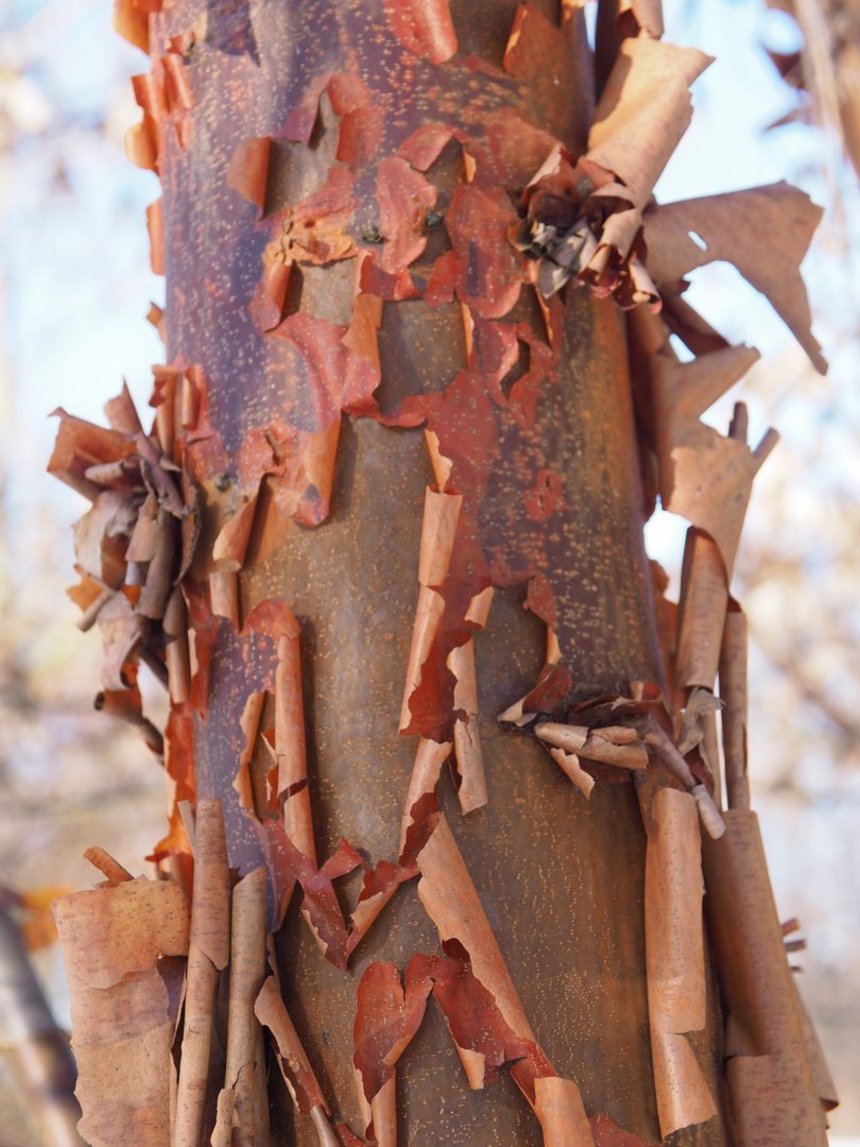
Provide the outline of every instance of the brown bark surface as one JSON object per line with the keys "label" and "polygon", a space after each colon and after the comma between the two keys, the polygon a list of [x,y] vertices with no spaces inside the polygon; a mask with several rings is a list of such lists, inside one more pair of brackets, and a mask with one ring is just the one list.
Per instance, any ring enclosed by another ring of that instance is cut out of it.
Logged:
{"label": "brown bark surface", "polygon": [[[490,116],[519,117],[580,151],[590,110],[590,75],[576,72],[583,32],[578,19],[566,24],[565,93],[550,84],[542,58],[527,79],[514,82],[500,71],[516,5],[452,4],[460,57],[475,53],[496,75],[458,65],[442,69],[403,50],[376,4],[265,7],[254,25],[258,60],[212,46],[228,6],[210,5],[207,41],[196,45],[189,70],[195,93],[194,135],[187,149],[170,142],[164,163],[168,360],[200,363],[208,381],[213,424],[229,448],[238,448],[249,429],[277,416],[295,385],[279,339],[258,333],[245,306],[260,274],[261,240],[256,208],[227,188],[232,154],[246,139],[278,132],[317,74],[358,69],[384,116],[378,164],[419,126],[438,117],[481,140]],[[652,1140],[657,1137],[644,980],[643,900],[644,836],[632,784],[600,784],[587,804],[533,739],[498,727],[495,716],[533,686],[544,660],[544,626],[522,607],[526,577],[497,593],[486,632],[476,636],[480,729],[489,787],[487,807],[459,820],[449,793],[443,803],[537,1037],[558,1072],[579,1081],[589,1114],[605,1110],[622,1126]],[[403,674],[408,657],[424,488],[433,480],[421,429],[388,428],[371,419],[346,418],[342,427],[328,522],[316,529],[259,525],[241,580],[243,615],[268,597],[289,601],[301,624],[310,781],[317,852],[324,859],[344,836],[375,858],[393,857],[416,739],[396,735]],[[528,568],[530,539],[521,506],[531,460],[549,462],[561,480],[560,506],[543,531],[546,573],[556,591],[557,633],[580,696],[623,693],[631,680],[659,680],[641,537],[642,511],[622,316],[613,305],[577,292],[568,301],[551,383],[542,388],[533,427],[499,417],[499,444],[480,509],[480,540]],[[436,931],[407,884],[371,931],[346,975],[325,961],[295,914],[281,941],[287,1001],[332,1103],[357,1127],[351,1049],[355,983],[369,959],[386,959],[403,966],[415,951],[437,951]],[[467,1092],[450,1038],[433,1008],[397,1070],[401,1138],[411,1144],[540,1142],[538,1123],[506,1078],[478,1093]],[[232,862],[251,867],[256,858],[245,819],[230,812],[244,701],[271,673],[271,644],[262,640],[256,657],[220,622],[208,716],[195,727],[199,794],[226,800]],[[393,412],[406,396],[444,389],[467,366],[459,306],[410,300],[385,302],[379,341],[382,409]],[[324,105],[309,146],[273,142],[266,193],[268,212],[292,202],[328,175],[337,123]],[[302,268],[299,312],[348,323],[352,301],[353,265]],[[442,211],[463,159],[443,153],[438,177]],[[378,226],[372,178],[363,176],[369,191],[352,231]],[[523,297],[505,320],[543,327],[537,304]],[[179,4],[167,16],[175,33],[187,30],[189,17]],[[717,1127],[687,1135],[686,1142],[723,1142]],[[314,1142],[314,1130],[299,1117],[299,1142]]]}
{"label": "brown bark surface", "polygon": [[[275,1143],[539,1145],[728,1144],[729,1088],[738,1142],[777,1147],[770,1100],[779,1095],[783,1124],[823,1131],[814,1069],[796,1054],[797,1095],[780,1075],[784,1050],[766,1043],[728,1051],[702,916],[701,834],[724,836],[714,686],[722,648],[729,732],[745,713],[744,675],[726,634],[731,570],[752,481],[776,437],[749,449],[742,405],[726,438],[697,417],[756,356],[727,345],[682,302],[683,274],[709,259],[728,257],[767,294],[821,369],[797,266],[819,213],[806,197],[783,186],[659,209],[652,188],[692,115],[688,87],[710,61],[699,51],[663,44],[657,3],[602,4],[598,46],[599,100],[579,4],[460,0],[315,0],[302,4],[121,0],[119,24],[152,55],[152,73],[134,81],[144,120],[129,136],[131,157],[160,174],[165,196],[148,213],[154,263],[167,273],[166,366],[155,367],[155,430],[147,437],[125,391],[109,405],[107,432],[63,415],[51,469],[94,502],[76,532],[81,581],[72,594],[105,638],[104,707],[139,726],[167,774],[171,828],[154,852],[160,881],[138,883],[101,856],[108,887],[66,899],[59,911],[79,981],[80,1016],[92,983],[85,942],[129,896],[191,898],[190,941],[169,961],[120,931],[104,951],[111,975],[100,1021],[116,1044],[128,962],[149,994],[141,1022],[163,1053],[148,1057],[146,1094],[119,1092],[153,1142],[265,1145],[263,1032],[294,1104],[273,1086]],[[720,984],[737,1026],[776,974],[791,1016],[767,1031],[802,1030],[784,953],[751,910],[721,933],[738,882],[767,882],[760,862],[719,843],[709,850]],[[654,599],[641,531],[658,483],[663,503],[692,521],[679,609]],[[172,708],[163,738],[144,716],[135,674],[142,659],[168,684]],[[81,1075],[88,1127],[110,1124],[102,1059],[93,1053]],[[686,222],[707,209],[708,252],[690,257]],[[746,769],[742,737],[726,738],[733,800]],[[776,272],[762,223],[791,235]],[[761,943],[750,969],[731,958],[748,934]],[[667,339],[673,330],[701,357],[682,364]],[[263,966],[263,864],[267,872],[268,968]],[[254,911],[229,908],[233,880]]]}

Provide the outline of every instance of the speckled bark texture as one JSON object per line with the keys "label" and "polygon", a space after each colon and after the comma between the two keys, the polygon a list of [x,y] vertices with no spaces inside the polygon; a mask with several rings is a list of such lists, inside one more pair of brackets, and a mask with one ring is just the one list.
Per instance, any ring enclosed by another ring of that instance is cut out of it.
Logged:
{"label": "speckled bark texture", "polygon": [[[623,320],[613,304],[574,290],[547,322],[532,289],[524,286],[505,313],[505,324],[525,325],[509,370],[478,362],[474,345],[495,333],[478,306],[471,356],[464,337],[462,299],[487,287],[482,263],[504,254],[504,235],[490,213],[486,238],[472,237],[466,287],[434,305],[391,286],[402,267],[380,275],[379,379],[373,416],[343,415],[327,520],[312,529],[278,513],[278,478],[259,497],[255,527],[240,575],[242,617],[265,599],[285,599],[300,622],[309,777],[317,852],[324,859],[344,836],[375,859],[396,856],[400,816],[417,739],[397,734],[404,670],[409,657],[424,490],[434,479],[420,422],[437,420],[457,449],[458,486],[467,497],[473,582],[498,586],[487,628],[474,637],[481,730],[489,804],[462,819],[443,776],[442,802],[532,1026],[558,1073],[578,1081],[588,1115],[606,1111],[625,1129],[653,1141],[657,1136],[646,1001],[643,920],[644,833],[632,782],[599,784],[587,803],[533,738],[498,726],[495,715],[532,688],[545,660],[545,618],[522,607],[533,576],[550,585],[553,626],[576,691],[583,697],[624,692],[630,681],[660,681],[641,534],[642,512]],[[320,430],[314,384],[281,328],[264,334],[250,312],[269,236],[257,206],[230,187],[230,164],[246,140],[273,136],[262,202],[267,220],[318,191],[335,166],[340,126],[325,77],[359,75],[367,117],[379,115],[372,156],[352,168],[354,208],[346,230],[355,248],[349,260],[293,265],[285,311],[345,329],[353,314],[356,260],[384,249],[401,208],[380,202],[378,166],[426,123],[439,123],[490,151],[499,173],[486,179],[488,199],[503,213],[531,173],[522,146],[552,135],[579,153],[593,106],[580,19],[549,4],[529,6],[555,56],[525,63],[516,77],[502,68],[517,5],[453,2],[449,13],[458,48],[446,64],[403,46],[389,15],[411,5],[358,2],[201,6],[181,0],[160,17],[166,34],[186,36],[186,70],[194,105],[190,142],[168,133],[163,158],[168,362],[200,365],[207,381],[211,425],[233,459],[251,429],[280,421],[310,432]],[[335,1111],[359,1128],[352,1065],[355,989],[362,970],[374,958],[405,964],[413,953],[438,951],[437,932],[416,898],[414,882],[404,885],[363,942],[346,974],[324,960],[294,910],[277,940],[288,1007]],[[506,1074],[482,1091],[469,1092],[440,1012],[431,1002],[423,1026],[397,1067],[399,1141],[418,1147],[541,1143],[539,1125]],[[232,786],[242,739],[238,722],[248,695],[270,683],[275,646],[263,636],[237,636],[226,618],[218,622],[208,714],[194,719],[198,796],[224,800],[232,864],[249,870],[260,856]],[[442,223],[463,180],[462,147],[452,137],[426,173]],[[443,225],[410,212],[406,227],[428,242],[410,270],[417,282],[452,245]],[[506,401],[516,383],[551,345],[551,364],[534,386],[531,416]],[[551,471],[553,504],[531,516],[522,497],[543,469]],[[275,1122],[278,1142],[316,1143],[311,1121],[297,1115],[294,1128]],[[682,1144],[723,1144],[717,1120],[674,1138]],[[284,126],[312,92],[306,142]],[[460,386],[461,413],[415,397],[453,396]],[[402,417],[410,405],[425,418]],[[325,377],[330,393],[342,380]]]}
{"label": "speckled bark texture", "polygon": [[[172,0],[117,0],[117,28],[150,54],[151,72],[132,81],[144,117],[126,139],[130,157],[161,176],[164,197],[148,210],[153,266],[167,272],[166,310],[152,309],[168,362],[154,367],[154,427],[146,432],[126,388],[106,405],[107,429],[62,412],[50,470],[91,501],[75,533],[81,627],[98,624],[105,652],[98,708],[135,726],[166,771],[169,828],[152,853],[157,880],[135,879],[99,847],[86,853],[107,881],[57,905],[72,988],[82,1124],[94,1147],[120,1142],[131,1118],[140,1147],[531,1145],[546,1147],[787,1147],[822,1147],[834,1090],[794,986],[746,784],[746,623],[729,587],[752,480],[777,440],[773,430],[751,448],[741,402],[725,436],[699,416],[758,356],[730,345],[683,301],[686,273],[723,257],[770,298],[818,369],[824,369],[798,267],[820,211],[786,184],[660,207],[653,186],[691,118],[690,85],[711,61],[699,50],[664,44],[658,0],[601,0],[593,53],[580,4],[465,0]],[[668,603],[643,551],[643,524],[657,495],[690,521],[678,606]],[[142,711],[141,662],[168,688],[171,709],[163,733]],[[693,353],[682,362],[671,333]]]}

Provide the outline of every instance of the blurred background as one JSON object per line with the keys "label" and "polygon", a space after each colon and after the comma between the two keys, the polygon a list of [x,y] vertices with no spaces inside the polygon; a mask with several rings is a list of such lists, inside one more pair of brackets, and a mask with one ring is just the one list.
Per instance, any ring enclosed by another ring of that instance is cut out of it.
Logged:
{"label": "blurred background", "polygon": [[[860,14],[836,0],[786,0],[768,9],[763,0],[664,0],[668,39],[709,51],[718,60],[694,86],[695,119],[657,191],[664,202],[789,178],[827,209],[805,269],[818,335],[832,366],[826,380],[816,375],[766,302],[723,263],[695,272],[689,299],[727,337],[759,346],[764,361],[707,417],[724,430],[736,397],[750,404],[753,441],[774,424],[783,440],[757,480],[734,585],[751,626],[751,775],[781,916],[800,918],[809,946],[793,958],[803,969],[801,988],[817,1023],[843,1102],[832,1116],[832,1144],[860,1144],[860,706],[860,608],[860,395],[854,379],[860,344],[860,194],[849,151],[860,141]],[[78,611],[63,593],[73,579],[72,523],[84,510],[82,499],[44,474],[55,426],[48,414],[58,405],[95,422],[125,376],[141,410],[149,400],[151,363],[162,359],[160,341],[144,316],[164,287],[149,269],[144,207],[159,194],[155,178],[124,160],[122,135],[139,117],[127,82],[147,61],[110,31],[112,0],[0,0],[0,618],[0,886],[48,898],[58,886],[80,887],[93,881],[82,849],[99,843],[136,874],[163,827],[163,777],[136,735],[92,710],[100,672],[100,638],[77,630]],[[660,512],[648,528],[649,549],[678,583],[685,522]],[[61,959],[37,926],[31,928],[34,960],[61,1023],[68,1022]],[[9,1088],[0,1045],[0,1124],[5,1147],[32,1147],[37,1142]],[[158,693],[146,699],[157,721]]]}

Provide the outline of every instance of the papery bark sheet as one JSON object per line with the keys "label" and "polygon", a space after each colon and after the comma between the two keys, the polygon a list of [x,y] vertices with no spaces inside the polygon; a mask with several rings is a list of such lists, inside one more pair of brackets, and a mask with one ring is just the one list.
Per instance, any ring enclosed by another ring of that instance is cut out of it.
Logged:
{"label": "papery bark sheet", "polygon": [[170,1142],[170,1055],[176,1017],[162,970],[162,957],[186,955],[189,943],[189,914],[181,889],[169,882],[153,882],[143,877],[128,880],[116,869],[114,879],[89,891],[74,893],[56,902],[55,915],[65,958],[71,1000],[73,1031],[72,1044],[78,1068],[77,1094],[83,1114],[79,1131],[95,1147],[119,1147],[132,1137],[143,1147],[167,1147]]}
{"label": "papery bark sheet", "polygon": [[187,979],[180,1061],[176,1097],[176,1113],[173,1134],[176,1147],[196,1147],[204,1130],[207,1099],[216,1088],[209,1073],[215,1018],[215,1008],[220,974],[228,965],[230,954],[230,887],[221,803],[217,800],[199,800],[196,805],[194,828],[194,877]]}
{"label": "papery bark sheet", "polygon": [[[771,185],[665,205],[646,215],[645,238],[650,254],[648,266],[656,283],[675,284],[696,268],[721,259],[733,263],[750,284],[767,297],[821,374],[826,371],[826,362],[811,329],[811,311],[799,268],[823,212],[803,192],[783,182]],[[701,244],[694,241],[690,232],[699,237]]]}
{"label": "papery bark sheet", "polygon": [[709,926],[713,935],[721,986],[727,1002],[727,1073],[735,1129],[741,1147],[776,1147],[776,1143],[826,1144],[826,1125],[806,1049],[800,1004],[790,971],[768,876],[756,814],[740,807],[726,812],[727,833],[721,840],[704,844],[704,856]]}
{"label": "papery bark sheet", "polygon": [[266,872],[259,867],[236,884],[232,892],[231,945],[226,1058],[224,1085],[218,1096],[218,1116],[212,1138],[220,1134],[227,1147],[263,1147],[269,1140],[269,1116],[265,1057],[262,1030],[254,1012],[254,1005],[266,975]]}
{"label": "papery bark sheet", "polygon": [[657,792],[651,804],[651,827],[647,844],[645,881],[647,973],[651,1042],[661,1135],[665,1138],[681,1128],[706,1121],[716,1114],[716,1105],[686,1034],[704,1029],[706,1021],[706,1003],[702,900],[703,889],[699,826],[693,797],[666,787]]}

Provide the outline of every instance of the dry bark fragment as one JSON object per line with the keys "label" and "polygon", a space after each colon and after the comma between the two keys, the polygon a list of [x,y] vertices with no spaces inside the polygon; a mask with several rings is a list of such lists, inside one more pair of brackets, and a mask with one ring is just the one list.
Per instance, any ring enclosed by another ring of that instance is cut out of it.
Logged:
{"label": "dry bark fragment", "polygon": [[[165,770],[167,782],[167,808],[169,827],[168,834],[154,847],[152,859],[165,860],[171,857],[183,857],[190,861],[191,849],[188,836],[178,809],[182,803],[193,802],[196,796],[196,781],[194,767],[194,737],[192,713],[188,705],[178,706],[174,704],[168,717],[165,733]],[[192,885],[182,877],[183,887],[190,897]],[[190,876],[190,867],[185,866],[185,875]]]}
{"label": "dry bark fragment", "polygon": [[123,668],[134,656],[145,635],[145,621],[136,612],[128,596],[121,592],[114,595],[99,611],[97,621],[102,637],[104,659],[102,669],[102,683],[106,691],[124,691],[129,684],[123,676]]}
{"label": "dry bark fragment", "polygon": [[127,157],[136,165],[160,174],[170,132],[181,147],[187,147],[190,141],[191,120],[189,113],[194,104],[184,57],[185,45],[182,37],[174,37],[165,46],[166,50],[152,57],[152,67],[149,73],[132,77],[132,87],[136,100],[143,113],[141,122],[132,126],[126,134],[125,144]]}
{"label": "dry bark fragment", "polygon": [[729,578],[732,570],[753,480],[776,439],[771,430],[754,451],[742,439],[722,435],[697,417],[716,397],[733,384],[758,357],[757,352],[746,347],[731,347],[683,364],[660,352],[652,358],[652,374],[658,430],[657,447],[660,466],[661,497],[665,508],[684,517],[711,536],[718,545]]}
{"label": "dry bark fragment", "polygon": [[421,683],[423,670],[433,645],[437,638],[445,607],[445,599],[440,591],[447,578],[462,504],[462,495],[436,493],[428,487],[426,495],[418,574],[419,592],[400,720],[401,731],[408,730],[413,720],[410,704],[413,695]]}
{"label": "dry bark fragment", "polygon": [[[432,984],[428,978],[416,980],[407,976],[405,987],[401,983],[399,972],[394,964],[374,961],[365,969],[358,987],[356,1016],[354,1028],[355,1050],[354,1061],[370,1116],[365,1132],[373,1135],[381,1145],[383,1138],[391,1141],[390,1100],[393,1095],[396,1063],[420,1026]],[[388,1115],[384,1131],[378,1126],[375,1105]]]}
{"label": "dry bark fragment", "polygon": [[260,867],[238,882],[233,890],[232,903],[230,970],[225,1081],[218,1098],[218,1116],[213,1136],[221,1134],[226,1147],[265,1147],[268,1142],[268,1104],[266,1096],[266,1074],[262,1030],[254,1012],[255,1003],[266,975],[266,923],[265,912],[266,872]]}
{"label": "dry bark fragment", "polygon": [[[441,1002],[471,1087],[483,1088],[485,1078],[492,1079],[495,1069],[507,1060],[523,1060],[514,1067],[513,1076],[541,1120],[545,1147],[560,1147],[565,1143],[590,1147],[591,1138],[577,1085],[570,1080],[548,1085],[542,1095],[540,1112],[537,1108],[536,1079],[556,1075],[538,1045],[458,847],[444,817],[440,816],[435,828],[416,858],[421,877],[417,894],[437,928],[449,960],[444,964],[445,980],[435,980],[436,968],[428,972],[435,977],[434,994]],[[461,989],[446,1001],[444,992],[460,979],[472,986],[461,1000]]]}
{"label": "dry bark fragment", "polygon": [[675,667],[675,686],[679,691],[697,688],[713,689],[719,663],[720,647],[728,602],[728,572],[718,546],[709,535],[691,526],[687,533],[678,616],[678,639]]}
{"label": "dry bark fragment", "polygon": [[155,275],[165,275],[164,232],[163,199],[159,198],[146,208],[146,219],[150,245],[150,268]]}
{"label": "dry bark fragment", "polygon": [[[630,205],[641,213],[649,201],[654,185],[689,124],[692,114],[689,87],[711,62],[711,58],[696,49],[682,48],[641,36],[624,41],[595,113],[595,120],[589,136],[587,158],[613,174],[621,184],[620,197],[629,197]],[[601,189],[598,194],[609,194],[609,189]]]}
{"label": "dry bark fragment", "polygon": [[738,807],[725,813],[727,832],[720,841],[704,842],[703,855],[707,895],[705,902],[716,954],[718,974],[727,1005],[726,1066],[735,1133],[740,1147],[775,1147],[779,1144],[799,1143],[825,1146],[826,1124],[808,1057],[796,990],[788,964],[755,813]]}
{"label": "dry bark fragment", "polygon": [[396,1075],[393,1074],[374,1097],[370,1105],[371,1120],[368,1126],[368,1133],[379,1147],[396,1147],[397,1139]]}
{"label": "dry bark fragment", "polygon": [[664,26],[661,0],[617,0],[618,20],[624,35],[634,35],[643,30],[654,39],[660,39],[664,31]]}
{"label": "dry bark fragment", "polygon": [[750,794],[747,773],[747,630],[745,614],[732,602],[726,616],[719,662],[719,693],[723,703],[722,718],[722,733],[727,801],[730,808],[750,809]]}
{"label": "dry bark fragment", "polygon": [[[729,346],[724,350],[703,354],[692,362],[680,362],[668,351],[655,353],[650,360],[651,387],[654,392],[654,409],[661,498],[665,507],[688,518],[718,541],[727,569],[732,569],[745,508],[743,477],[732,473],[740,468],[733,455],[744,455],[742,443],[726,445],[728,441],[698,419],[700,414],[740,379],[758,358],[758,352],[744,346]],[[739,478],[727,491],[726,478]]]}
{"label": "dry bark fragment", "polygon": [[194,839],[195,858],[190,941],[181,1052],[176,1099],[176,1113],[173,1131],[174,1147],[198,1147],[204,1128],[204,1118],[208,1095],[218,1086],[209,1076],[210,1056],[213,1035],[215,1003],[220,974],[228,965],[230,945],[230,888],[223,820],[220,800],[198,800],[196,809]]}
{"label": "dry bark fragment", "polygon": [[[92,508],[83,515],[74,526],[75,555],[78,566],[86,573],[107,587],[116,590],[122,586],[126,573],[124,537],[133,530],[136,515],[126,495],[117,490],[104,490],[95,497]],[[94,467],[87,470],[87,476],[93,476]]]}
{"label": "dry bark fragment", "polygon": [[238,146],[231,159],[227,175],[228,185],[248,200],[256,205],[262,215],[266,205],[266,196],[272,138],[266,136],[247,140]]}
{"label": "dry bark fragment", "polygon": [[709,688],[695,687],[689,692],[682,713],[682,722],[678,748],[682,755],[699,746],[707,761],[713,761],[712,775],[717,776],[719,772],[718,763],[719,759],[715,749],[714,739],[716,726],[715,714],[721,710],[722,703]]}
{"label": "dry bark fragment", "polygon": [[145,0],[141,3],[136,0],[115,0],[113,16],[113,27],[119,34],[130,43],[148,54],[149,50],[149,11],[156,10],[161,4],[156,0]]}
{"label": "dry bark fragment", "polygon": [[168,600],[162,623],[167,644],[165,652],[170,700],[175,705],[183,705],[189,700],[191,688],[191,672],[188,636],[188,623],[186,605],[181,591],[177,585],[172,591]]}
{"label": "dry bark fragment", "polygon": [[136,680],[137,661],[143,660],[172,691],[173,702],[183,703],[190,691],[190,670],[184,600],[177,584],[188,570],[197,540],[196,491],[185,483],[181,496],[173,477],[173,405],[179,373],[171,368],[156,368],[156,442],[145,434],[127,388],[107,404],[108,432],[63,415],[52,464],[73,486],[89,496],[94,506],[76,525],[76,553],[86,579],[73,595],[84,611],[82,627],[98,623],[104,643],[103,681],[105,688],[95,704],[138,726],[152,750],[161,755],[161,735],[143,715]]}
{"label": "dry bark fragment", "polygon": [[131,1138],[142,1147],[167,1147],[170,1141],[169,1108],[170,1051],[174,1027],[167,988],[159,972],[159,956],[184,954],[188,951],[189,923],[186,901],[178,887],[166,881],[154,883],[142,877],[129,881],[116,871],[116,882],[65,897],[55,903],[55,915],[65,958],[71,996],[74,1050],[78,1066],[77,1094],[83,1111],[79,1132],[94,1147],[119,1147]]}
{"label": "dry bark fragment", "polygon": [[148,562],[146,574],[136,605],[136,610],[142,617],[162,620],[173,586],[174,556],[177,539],[174,519],[165,510],[159,510],[156,518],[154,551]]}
{"label": "dry bark fragment", "polygon": [[267,810],[260,807],[255,795],[254,779],[252,775],[252,762],[260,733],[262,716],[269,694],[265,691],[249,693],[240,720],[240,725],[243,736],[243,746],[239,760],[239,766],[233,785],[239,795],[240,807],[254,812],[260,820]]}
{"label": "dry bark fragment", "polygon": [[452,252],[437,259],[426,293],[436,303],[449,300],[455,292],[477,318],[498,319],[508,314],[519,298],[524,278],[523,260],[508,241],[508,234],[518,221],[507,194],[472,184],[458,184],[444,221],[452,246]]}
{"label": "dry bark fragment", "polygon": [[278,769],[277,793],[283,804],[284,823],[287,834],[299,850],[315,863],[316,857],[307,770],[299,636],[298,624],[290,611],[285,607],[284,632],[278,637],[275,682],[275,750]]}
{"label": "dry bark fragment", "polygon": [[100,491],[100,484],[86,477],[87,470],[93,466],[111,463],[130,457],[134,451],[134,442],[123,433],[116,430],[100,427],[66,413],[61,407],[53,413],[61,419],[53,452],[47,468],[49,472],[93,502]]}
{"label": "dry bark fragment", "polygon": [[[71,894],[57,902],[55,913],[64,944],[68,945],[67,972],[76,982],[91,988],[110,988],[130,972],[144,972],[152,968],[160,955],[184,955],[187,950],[188,919],[186,906],[180,890],[169,883],[154,883],[140,876],[132,881],[98,887],[91,891]],[[90,951],[86,948],[94,936],[101,936],[100,942]]]}
{"label": "dry bark fragment", "polygon": [[[655,208],[645,215],[645,240],[649,250],[648,267],[657,284],[671,287],[696,268],[721,259],[732,263],[754,288],[766,296],[821,374],[827,370],[820,346],[811,333],[811,312],[799,268],[823,212],[803,192],[783,182],[762,187],[684,201]],[[692,232],[703,242],[704,248],[690,237]]]}
{"label": "dry bark fragment", "polygon": [[412,957],[406,970],[407,1000],[410,985],[432,984],[432,994],[439,1004],[453,1038],[471,1088],[476,1089],[494,1081],[500,1066],[511,1063],[511,1074],[540,1122],[545,1147],[592,1147],[592,1138],[577,1086],[571,1081],[557,1077],[541,1048],[531,1039],[512,1029],[503,1015],[494,996],[474,973],[466,950],[460,942],[454,939],[443,942],[445,956],[429,956],[419,953]]}
{"label": "dry bark fragment", "polygon": [[163,456],[173,463],[176,443],[176,408],[177,394],[182,374],[181,370],[171,365],[164,366],[155,364],[153,368],[153,392],[150,399],[150,405],[155,409],[155,421],[153,429],[153,436]]}
{"label": "dry bark fragment", "polygon": [[594,778],[581,767],[578,755],[557,747],[551,747],[549,751],[551,756],[576,787],[588,798],[596,782]]}
{"label": "dry bark fragment", "polygon": [[[404,839],[397,863],[381,860],[373,867],[347,840],[341,840],[337,849],[320,868],[294,844],[281,822],[270,818],[252,822],[265,856],[272,886],[275,909],[275,927],[279,927],[297,882],[301,885],[304,898],[303,915],[322,952],[337,968],[345,969],[351,955],[399,886],[416,875],[415,857],[435,825],[435,799],[432,792],[420,795],[410,808],[410,824],[404,824]],[[333,881],[360,868],[363,870],[362,889],[357,903],[347,922],[333,886]]]}
{"label": "dry bark fragment", "polygon": [[580,1147],[593,1143],[593,1137],[577,1085],[572,1081],[554,1076],[540,1077],[535,1080],[535,1112],[542,1128],[546,1147]]}
{"label": "dry bark fragment", "polygon": [[454,690],[453,703],[458,714],[454,726],[454,750],[460,782],[457,792],[462,814],[467,814],[486,804],[488,797],[479,732],[478,698],[475,665],[474,643],[471,639],[462,645],[454,648],[449,655],[447,665],[456,678]]}
{"label": "dry bark fragment", "polygon": [[127,384],[123,382],[123,387],[119,395],[105,403],[104,411],[111,428],[124,434],[133,436],[143,431],[143,427]]}
{"label": "dry bark fragment", "polygon": [[[547,112],[547,128],[556,136],[582,148],[593,113],[591,90],[591,62],[585,50],[586,39],[580,18],[568,9],[563,10],[559,22],[552,19],[534,2],[519,4],[505,49],[503,63],[504,71],[531,85]],[[524,150],[525,140],[538,134],[532,126],[527,136],[515,130],[510,117],[501,117],[511,134],[508,138],[512,150],[519,152],[516,163],[525,162],[530,171],[534,171],[548,150],[546,146],[536,162],[528,163]],[[567,108],[575,109],[575,121],[571,124],[567,117]]]}
{"label": "dry bark fragment", "polygon": [[255,1014],[260,1023],[271,1031],[278,1049],[277,1059],[279,1067],[298,1111],[304,1115],[309,1115],[315,1126],[321,1147],[338,1147],[338,1140],[331,1126],[329,1108],[313,1068],[281,996],[275,977],[270,976],[264,982],[255,1002]]}
{"label": "dry bark fragment", "polygon": [[416,823],[415,812],[421,799],[433,795],[440,776],[442,766],[449,756],[453,747],[451,742],[438,742],[420,737],[401,819],[400,848],[401,854],[405,851],[410,830]]}
{"label": "dry bark fragment", "polygon": [[551,152],[526,189],[529,223],[521,246],[541,259],[537,278],[543,295],[551,296],[574,275],[601,296],[613,293],[621,306],[629,307],[647,301],[659,308],[658,292],[642,260],[641,234],[643,215],[658,177],[687,128],[692,112],[688,87],[711,62],[703,53],[658,42],[645,33],[622,41],[591,125],[586,153],[575,163],[560,145]]}
{"label": "dry bark fragment", "polygon": [[679,781],[694,799],[702,825],[710,837],[717,839],[725,833],[725,822],[707,786],[693,773],[690,763],[680,752],[674,741],[660,722],[652,718],[643,724],[643,739],[663,766]]}
{"label": "dry bark fragment", "polygon": [[84,851],[83,856],[105,876],[107,882],[112,885],[133,879],[130,873],[103,849],[98,846],[93,846]]}
{"label": "dry bark fragment", "polygon": [[475,976],[492,994],[508,1026],[519,1035],[534,1042],[535,1038],[466,868],[459,850],[445,818],[441,817],[436,828],[418,855],[417,862],[421,877],[418,887],[419,897],[438,930],[442,941],[456,940],[467,950]]}
{"label": "dry bark fragment", "polygon": [[589,759],[622,768],[637,770],[646,769],[648,762],[648,752],[633,729],[613,726],[592,728],[570,724],[560,724],[553,722],[540,722],[535,729],[536,735],[542,740],[554,746]]}
{"label": "dry bark fragment", "polygon": [[377,176],[376,197],[379,208],[380,230],[386,241],[374,264],[384,272],[396,278],[400,274],[423,253],[428,242],[424,222],[429,211],[436,205],[437,189],[420,173],[414,170],[405,160],[398,157],[390,157],[380,162]]}
{"label": "dry bark fragment", "polygon": [[716,1114],[715,1103],[685,1033],[702,1030],[706,1021],[704,950],[701,901],[703,892],[699,826],[693,797],[668,787],[656,792],[650,807],[651,818],[646,855],[645,890],[645,912],[648,994],[651,1041],[660,1129],[664,1138],[683,1127],[702,1122]]}

